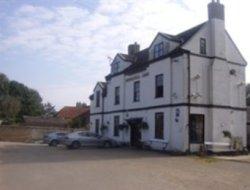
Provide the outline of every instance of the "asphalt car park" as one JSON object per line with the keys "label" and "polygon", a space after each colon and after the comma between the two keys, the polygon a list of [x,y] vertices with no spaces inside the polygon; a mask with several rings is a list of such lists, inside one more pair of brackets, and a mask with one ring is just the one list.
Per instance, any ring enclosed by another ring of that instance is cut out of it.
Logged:
{"label": "asphalt car park", "polygon": [[218,189],[222,190],[237,189],[250,189],[250,162],[245,162],[227,161],[210,158],[201,158],[194,156],[171,156],[165,153],[132,149],[128,148],[102,148],[84,147],[78,150],[69,150],[63,146],[54,147],[50,147],[46,145],[18,143],[0,142],[0,190],[43,190],[47,189],[58,190],[67,190],[71,189],[78,190],[99,190],[127,190],[132,189],[141,190],[160,190],[173,189],[177,190],[190,189]]}

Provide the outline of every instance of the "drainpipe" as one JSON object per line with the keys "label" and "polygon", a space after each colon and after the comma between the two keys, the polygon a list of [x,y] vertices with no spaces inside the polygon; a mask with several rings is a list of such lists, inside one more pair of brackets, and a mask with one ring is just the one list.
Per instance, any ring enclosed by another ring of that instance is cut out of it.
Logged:
{"label": "drainpipe", "polygon": [[[104,97],[102,92],[102,108],[101,121],[101,125],[102,123],[101,128],[104,124]],[[100,132],[103,133],[103,131]],[[103,134],[102,133],[102,135],[103,135]]]}
{"label": "drainpipe", "polygon": [[191,106],[190,108],[191,100],[191,74],[190,59],[190,52],[187,53],[188,59],[188,69],[187,67],[188,71],[188,150],[190,153],[190,120]]}

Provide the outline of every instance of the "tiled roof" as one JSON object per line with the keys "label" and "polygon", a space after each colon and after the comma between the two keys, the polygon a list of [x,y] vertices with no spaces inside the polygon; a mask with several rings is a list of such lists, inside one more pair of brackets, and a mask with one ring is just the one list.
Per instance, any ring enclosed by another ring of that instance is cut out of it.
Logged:
{"label": "tiled roof", "polygon": [[[122,73],[131,74],[141,71],[147,68],[148,67],[150,63],[149,58],[149,48],[148,48],[139,52],[133,56],[131,56],[124,54],[119,53],[118,55],[124,60],[127,61],[129,61],[133,64],[123,71],[122,72],[111,75],[106,76],[106,79],[108,79],[114,76],[118,75]],[[183,45],[184,44],[196,34],[206,23],[206,22],[203,23],[198,25],[183,32],[176,35],[172,35],[164,33],[157,33],[168,39],[180,43],[180,45]],[[167,56],[162,56],[162,58],[176,53],[186,51],[179,47],[178,48],[169,53]]]}
{"label": "tiled roof", "polygon": [[81,115],[85,115],[86,113],[86,116],[89,112],[89,107],[76,107],[70,106],[66,106],[64,107],[58,112],[57,116],[65,119],[73,119]]}

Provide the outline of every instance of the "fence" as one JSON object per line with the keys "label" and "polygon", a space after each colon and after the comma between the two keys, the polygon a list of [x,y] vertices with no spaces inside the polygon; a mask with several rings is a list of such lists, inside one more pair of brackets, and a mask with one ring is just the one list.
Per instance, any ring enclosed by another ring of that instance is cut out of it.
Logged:
{"label": "fence", "polygon": [[7,126],[3,125],[5,126],[0,126],[0,141],[4,141],[21,142],[32,142],[37,141],[42,139],[44,134],[50,132],[57,131],[61,131],[70,132],[74,131],[74,130],[70,128],[54,127],[46,127],[28,126]]}

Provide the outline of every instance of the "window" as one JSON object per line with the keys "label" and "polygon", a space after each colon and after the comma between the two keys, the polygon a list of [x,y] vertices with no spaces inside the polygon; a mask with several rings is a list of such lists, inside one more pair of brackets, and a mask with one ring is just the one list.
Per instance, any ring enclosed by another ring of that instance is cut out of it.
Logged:
{"label": "window", "polygon": [[198,143],[196,144],[204,143],[204,117],[205,117],[204,115],[192,114],[190,116],[190,127],[189,131],[190,139],[190,143],[194,143],[194,144]]}
{"label": "window", "polygon": [[100,91],[97,91],[96,94],[96,107],[100,107]]}
{"label": "window", "polygon": [[155,139],[163,139],[164,137],[164,114],[162,113],[156,113],[155,116]]}
{"label": "window", "polygon": [[157,75],[155,78],[155,97],[158,98],[163,97],[163,88],[164,90],[163,85],[163,74],[159,74],[161,75]]}
{"label": "window", "polygon": [[119,126],[120,120],[119,116],[114,116],[114,136],[119,136]]}
{"label": "window", "polygon": [[115,87],[115,100],[114,104],[117,105],[121,104],[120,103],[120,87]]}
{"label": "window", "polygon": [[99,129],[100,128],[99,124],[100,126],[99,119],[96,119],[95,122],[95,133],[98,134],[99,134]]}
{"label": "window", "polygon": [[113,72],[116,73],[119,71],[119,62],[115,62],[114,64],[113,62]]}
{"label": "window", "polygon": [[155,45],[154,48],[154,58],[157,58],[163,55],[164,53],[164,46],[163,42],[160,43]]}
{"label": "window", "polygon": [[206,39],[205,38],[201,38],[200,41],[200,54],[206,55]]}
{"label": "window", "polygon": [[134,102],[139,102],[140,100],[140,83],[141,82],[137,81],[135,82],[134,83],[134,94],[133,98]]}

